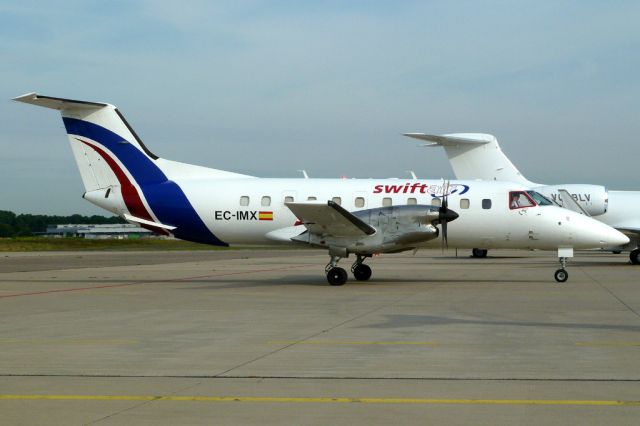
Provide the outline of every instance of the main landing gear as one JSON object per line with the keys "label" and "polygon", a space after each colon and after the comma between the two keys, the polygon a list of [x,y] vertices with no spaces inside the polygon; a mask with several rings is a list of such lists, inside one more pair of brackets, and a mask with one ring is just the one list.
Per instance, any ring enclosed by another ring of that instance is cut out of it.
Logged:
{"label": "main landing gear", "polygon": [[[341,286],[345,284],[348,278],[347,272],[343,268],[336,266],[341,257],[332,255],[330,261],[325,268],[328,283],[333,286]],[[357,281],[366,281],[371,277],[372,273],[371,268],[363,263],[367,256],[358,255],[356,260],[352,265],[351,270]]]}
{"label": "main landing gear", "polygon": [[475,258],[486,258],[489,250],[485,249],[473,248],[472,251],[472,257]]}
{"label": "main landing gear", "polygon": [[640,248],[636,248],[630,252],[630,259],[631,263],[635,265],[639,265],[640,263]]}

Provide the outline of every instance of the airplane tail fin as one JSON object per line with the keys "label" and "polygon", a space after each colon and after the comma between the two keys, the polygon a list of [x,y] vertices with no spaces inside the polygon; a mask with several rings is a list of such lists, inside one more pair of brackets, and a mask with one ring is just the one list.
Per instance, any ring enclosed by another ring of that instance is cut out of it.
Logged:
{"label": "airplane tail fin", "polygon": [[178,238],[218,245],[226,245],[209,230],[196,211],[179,183],[188,179],[211,178],[248,177],[244,175],[161,159],[149,150],[116,107],[109,104],[57,98],[31,93],[17,97],[13,100],[60,111],[85,188],[84,198],[93,203],[144,227],[163,234],[171,232]]}
{"label": "airplane tail fin", "polygon": [[148,149],[118,109],[110,104],[58,98],[30,93],[14,98],[14,100],[60,111],[79,170],[87,193],[120,185],[127,179],[132,180],[140,186],[159,183],[176,178],[191,178],[248,177],[238,174],[159,158]]}
{"label": "airplane tail fin", "polygon": [[115,106],[109,104],[57,98],[31,93],[14,98],[14,100],[60,111],[69,138],[70,144],[87,193],[119,185],[123,178],[131,177],[140,184],[161,182],[167,179],[154,163],[159,158],[148,149]]}
{"label": "airplane tail fin", "polygon": [[502,151],[495,136],[488,134],[465,133],[441,135],[433,135],[422,133],[406,133],[405,136],[430,142],[427,146],[443,146],[457,179],[475,179],[509,181],[528,186],[538,185],[526,179]]}

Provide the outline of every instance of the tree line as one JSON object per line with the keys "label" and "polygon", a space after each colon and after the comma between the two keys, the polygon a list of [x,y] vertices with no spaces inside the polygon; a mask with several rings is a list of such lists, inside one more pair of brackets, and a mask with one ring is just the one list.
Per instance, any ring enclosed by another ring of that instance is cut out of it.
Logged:
{"label": "tree line", "polygon": [[21,214],[17,215],[10,211],[0,210],[0,238],[23,236],[31,236],[37,233],[45,232],[48,225],[67,224],[123,224],[127,221],[117,216],[107,217],[96,215],[86,216],[75,214],[69,216],[47,215]]}

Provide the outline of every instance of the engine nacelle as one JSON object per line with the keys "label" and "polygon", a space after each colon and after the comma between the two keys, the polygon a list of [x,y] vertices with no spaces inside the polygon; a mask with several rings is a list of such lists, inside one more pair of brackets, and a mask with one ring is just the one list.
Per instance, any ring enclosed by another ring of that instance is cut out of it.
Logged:
{"label": "engine nacelle", "polygon": [[541,193],[556,203],[561,204],[558,190],[564,189],[569,192],[575,201],[591,216],[598,216],[607,212],[608,208],[608,191],[606,187],[598,185],[576,184],[569,184],[565,185],[555,185],[536,187],[535,190]]}
{"label": "engine nacelle", "polygon": [[[327,247],[337,253],[341,250],[345,255],[349,253],[362,254],[369,254],[383,252],[398,252],[412,249],[427,241],[437,238],[441,232],[435,226],[443,218],[438,206],[426,205],[405,205],[401,206],[391,206],[358,211],[351,214],[377,229],[373,235],[364,235],[358,238],[329,236],[305,233],[293,238],[294,241],[302,241],[318,247]],[[451,221],[458,217],[455,212],[448,210],[446,220]]]}

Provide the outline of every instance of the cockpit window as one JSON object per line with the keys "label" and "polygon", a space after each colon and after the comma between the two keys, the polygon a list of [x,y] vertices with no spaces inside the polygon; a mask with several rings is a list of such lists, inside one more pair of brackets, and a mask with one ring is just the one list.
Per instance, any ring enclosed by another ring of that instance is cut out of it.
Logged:
{"label": "cockpit window", "polygon": [[535,191],[527,191],[527,194],[540,206],[553,205],[554,203],[550,200],[541,194]]}
{"label": "cockpit window", "polygon": [[532,198],[524,191],[511,191],[510,194],[509,203],[510,209],[514,209],[532,207],[536,205]]}

